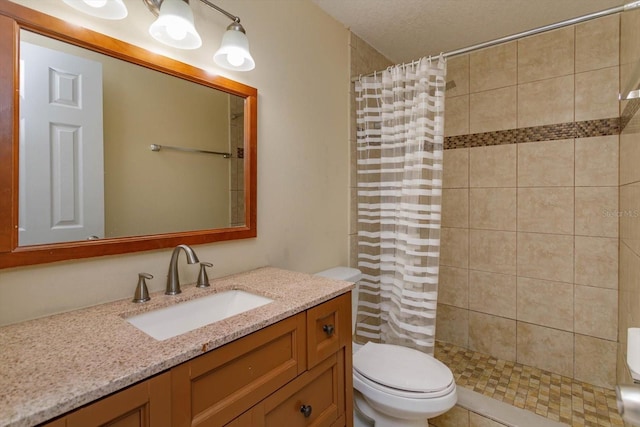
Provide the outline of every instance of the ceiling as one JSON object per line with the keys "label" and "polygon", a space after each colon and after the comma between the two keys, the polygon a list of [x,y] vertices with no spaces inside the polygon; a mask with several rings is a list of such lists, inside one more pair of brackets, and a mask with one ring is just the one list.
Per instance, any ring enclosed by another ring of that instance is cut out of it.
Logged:
{"label": "ceiling", "polygon": [[622,5],[632,0],[617,0],[311,0],[326,12],[395,63],[408,62],[421,57],[458,49],[595,12]]}

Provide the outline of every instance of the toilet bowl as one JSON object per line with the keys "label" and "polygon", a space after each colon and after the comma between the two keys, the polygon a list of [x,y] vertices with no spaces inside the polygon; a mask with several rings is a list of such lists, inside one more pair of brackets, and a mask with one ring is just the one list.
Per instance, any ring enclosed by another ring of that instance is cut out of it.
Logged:
{"label": "toilet bowl", "polygon": [[[445,413],[455,405],[457,400],[456,387],[452,373],[446,365],[431,356],[417,350],[395,345],[368,342],[364,345],[353,343],[354,427],[370,426],[381,427],[424,427],[428,419]],[[354,332],[358,299],[357,284],[361,277],[361,272],[355,268],[337,267],[316,274],[320,276],[356,283],[356,288],[352,293],[352,324]]]}

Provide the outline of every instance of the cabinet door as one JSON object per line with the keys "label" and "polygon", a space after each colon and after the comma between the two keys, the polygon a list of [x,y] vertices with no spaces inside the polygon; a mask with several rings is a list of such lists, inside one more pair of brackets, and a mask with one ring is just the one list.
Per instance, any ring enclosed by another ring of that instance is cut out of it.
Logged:
{"label": "cabinet door", "polygon": [[292,380],[306,369],[306,353],[305,314],[301,313],[225,345],[172,369],[172,427],[209,427],[222,426],[229,423],[277,389]]}
{"label": "cabinet door", "polygon": [[95,426],[124,427],[170,427],[171,414],[170,413],[171,392],[170,373],[165,373],[125,389],[95,402],[67,415],[66,420],[66,427],[91,427]]}
{"label": "cabinet door", "polygon": [[337,353],[329,357],[312,369],[294,380],[263,401],[260,407],[264,415],[264,427],[318,427],[345,426],[344,362],[343,350]]}
{"label": "cabinet door", "polygon": [[337,352],[339,348],[346,346],[351,342],[351,294],[347,293],[308,310],[307,315],[308,346],[307,350],[308,358],[308,368],[312,367],[329,356]]}

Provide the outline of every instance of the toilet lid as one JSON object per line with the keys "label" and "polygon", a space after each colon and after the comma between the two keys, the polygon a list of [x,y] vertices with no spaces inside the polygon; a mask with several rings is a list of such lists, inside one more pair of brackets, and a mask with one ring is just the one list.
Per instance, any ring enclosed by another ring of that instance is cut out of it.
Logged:
{"label": "toilet lid", "polygon": [[368,341],[353,357],[353,368],[368,379],[382,385],[401,390],[424,393],[431,393],[443,390],[450,386],[454,381],[453,374],[446,365],[432,357],[417,350],[395,345],[379,344]]}

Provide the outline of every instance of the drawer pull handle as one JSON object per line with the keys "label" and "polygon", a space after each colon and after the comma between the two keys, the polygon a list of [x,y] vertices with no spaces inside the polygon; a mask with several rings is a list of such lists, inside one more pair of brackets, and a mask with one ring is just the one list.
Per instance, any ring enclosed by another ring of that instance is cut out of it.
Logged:
{"label": "drawer pull handle", "polygon": [[329,337],[333,335],[335,330],[334,326],[330,324],[327,324],[323,326],[323,330]]}
{"label": "drawer pull handle", "polygon": [[300,411],[304,416],[306,418],[310,417],[312,412],[312,406],[310,405],[302,405],[300,409]]}

